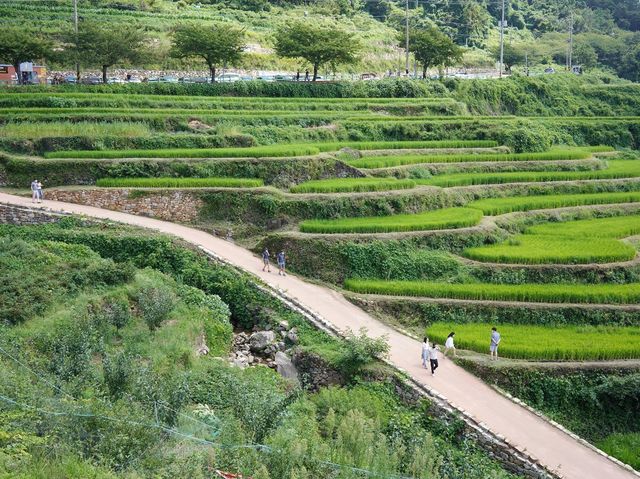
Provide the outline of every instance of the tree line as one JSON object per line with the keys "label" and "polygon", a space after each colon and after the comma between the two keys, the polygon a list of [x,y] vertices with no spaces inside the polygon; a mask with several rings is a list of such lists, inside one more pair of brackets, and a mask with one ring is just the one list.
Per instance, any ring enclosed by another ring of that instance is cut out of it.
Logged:
{"label": "tree line", "polygon": [[[134,25],[119,24],[117,29],[103,22],[81,21],[77,32],[70,32],[55,40],[40,34],[17,27],[6,27],[0,31],[0,61],[13,65],[21,82],[20,62],[51,59],[64,64],[101,68],[103,83],[107,82],[109,68],[115,65],[143,63],[148,53],[147,45],[150,39],[143,30]],[[274,51],[280,57],[301,60],[303,65],[312,69],[311,81],[317,81],[320,68],[327,67],[334,69],[339,65],[356,63],[364,49],[356,35],[342,28],[334,21],[300,20],[283,26],[275,32]],[[215,82],[220,68],[230,65],[239,66],[246,49],[246,31],[232,23],[217,22],[212,24],[184,23],[176,26],[172,32],[170,55],[175,58],[200,61],[208,67],[211,82]],[[423,78],[429,68],[445,68],[462,59],[462,49],[434,25],[414,30],[410,32],[409,49],[423,68]],[[404,36],[398,42],[404,48]]]}

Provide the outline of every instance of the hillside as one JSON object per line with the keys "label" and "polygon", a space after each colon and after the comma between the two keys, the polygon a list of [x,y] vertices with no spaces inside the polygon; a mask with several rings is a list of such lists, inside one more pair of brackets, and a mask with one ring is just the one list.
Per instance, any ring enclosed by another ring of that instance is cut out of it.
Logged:
{"label": "hillside", "polygon": [[[122,23],[138,25],[149,37],[149,53],[134,67],[163,70],[201,69],[201,64],[184,63],[168,56],[170,33],[177,24],[194,21],[204,24],[220,20],[241,26],[247,34],[247,49],[242,64],[230,65],[250,72],[267,71],[295,71],[306,66],[297,61],[278,58],[273,52],[274,33],[278,27],[299,19],[335,20],[340,26],[356,35],[363,45],[361,58],[357,64],[338,68],[338,73],[348,74],[372,71],[379,73],[404,71],[404,51],[398,36],[405,24],[404,2],[389,0],[325,0],[311,3],[291,0],[170,1],[166,0],[79,0],[80,20],[97,20],[114,25]],[[634,0],[615,2],[591,0],[585,2],[545,0],[533,1],[511,0],[506,2],[505,65],[524,72],[525,58],[532,72],[540,72],[544,67],[554,65],[561,70],[567,64],[569,31],[573,32],[572,63],[588,70],[596,67],[608,69],[628,79],[638,80],[640,41],[640,8]],[[499,41],[498,22],[501,16],[500,3],[469,0],[451,2],[447,0],[427,1],[409,1],[409,23],[412,30],[434,24],[464,48],[464,59],[455,67],[494,70]],[[32,29],[55,38],[72,29],[72,2],[60,0],[0,0],[0,11],[3,25],[30,25]],[[53,65],[64,69],[70,65],[54,61]]]}

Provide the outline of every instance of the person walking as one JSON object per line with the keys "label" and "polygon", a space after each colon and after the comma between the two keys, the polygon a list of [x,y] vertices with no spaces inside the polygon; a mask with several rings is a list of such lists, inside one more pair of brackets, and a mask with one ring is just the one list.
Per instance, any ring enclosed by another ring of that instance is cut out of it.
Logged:
{"label": "person walking", "polygon": [[431,375],[435,377],[435,372],[438,367],[439,367],[438,358],[438,351],[441,349],[434,343],[433,343],[431,348],[428,349],[429,358],[431,371]]}
{"label": "person walking", "polygon": [[284,251],[280,251],[277,255],[277,261],[279,269],[279,275],[286,276],[285,270],[286,262],[286,257]]}
{"label": "person walking", "polygon": [[491,360],[498,360],[498,347],[501,340],[501,336],[496,327],[493,327],[491,333],[490,350]]}
{"label": "person walking", "polygon": [[38,180],[35,181],[37,181],[36,186],[37,197],[38,201],[36,202],[41,203],[44,195],[42,183]]}
{"label": "person walking", "polygon": [[39,183],[37,179],[33,180],[30,187],[31,187],[32,195],[32,203],[34,203],[37,201],[38,197],[38,183]]}
{"label": "person walking", "polygon": [[265,248],[262,253],[263,267],[262,271],[264,272],[266,268],[267,272],[270,272],[270,253],[266,247]]}
{"label": "person walking", "polygon": [[425,336],[422,345],[421,357],[422,361],[422,365],[426,370],[427,366],[427,362],[429,359],[429,345],[428,338],[426,337]]}
{"label": "person walking", "polygon": [[453,357],[456,357],[456,349],[454,343],[454,339],[455,333],[451,332],[448,336],[445,342],[445,350],[443,354],[443,357],[447,357],[447,355],[449,351],[453,351]]}
{"label": "person walking", "polygon": [[297,70],[295,78],[296,82],[299,82],[300,80],[300,72],[301,71]]}
{"label": "person walking", "polygon": [[307,81],[308,83],[309,79],[309,70],[306,70],[305,73],[305,81]]}

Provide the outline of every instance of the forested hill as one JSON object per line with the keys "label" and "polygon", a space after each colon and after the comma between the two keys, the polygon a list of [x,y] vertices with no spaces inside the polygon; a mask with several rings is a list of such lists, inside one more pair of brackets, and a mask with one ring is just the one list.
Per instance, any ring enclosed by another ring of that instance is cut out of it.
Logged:
{"label": "forested hill", "polygon": [[[294,70],[300,66],[296,61],[279,59],[273,52],[275,31],[280,27],[298,19],[315,19],[339,23],[341,27],[356,34],[363,47],[358,63],[339,67],[338,71],[346,73],[381,72],[404,70],[404,58],[402,33],[405,23],[405,0],[78,0],[81,21],[95,19],[116,25],[121,22],[138,24],[148,35],[151,49],[138,66],[171,69],[191,66],[170,56],[170,34],[177,24],[193,20],[203,24],[221,20],[234,23],[244,28],[247,34],[247,53],[241,66],[248,70]],[[541,70],[549,66],[563,68],[567,62],[570,30],[573,34],[572,63],[588,69],[599,68],[609,69],[622,77],[637,81],[640,68],[640,5],[637,0],[506,0],[505,61],[507,68],[524,69],[525,60],[531,68]],[[453,66],[468,68],[491,68],[495,66],[498,48],[502,0],[409,0],[409,25],[413,31],[435,26],[464,48],[463,58]],[[73,9],[71,0],[0,0],[0,24],[31,28],[42,34],[61,37],[72,28]]]}

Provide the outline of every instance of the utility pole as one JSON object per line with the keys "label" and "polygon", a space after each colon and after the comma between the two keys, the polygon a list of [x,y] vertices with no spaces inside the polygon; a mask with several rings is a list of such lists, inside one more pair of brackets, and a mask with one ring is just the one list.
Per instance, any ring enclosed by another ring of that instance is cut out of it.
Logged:
{"label": "utility pole", "polygon": [[409,73],[409,0],[405,0],[405,51],[406,49],[405,56],[405,72],[408,77]]}
{"label": "utility pole", "polygon": [[[77,44],[78,30],[78,11],[77,0],[73,0],[74,14],[74,26],[75,38]],[[79,62],[77,56],[76,59],[76,83],[79,84],[80,80],[80,67]]]}
{"label": "utility pole", "polygon": [[[414,79],[418,78],[417,77],[417,60],[415,56],[414,57]],[[418,0],[415,1],[415,7],[414,7],[417,11],[418,5]]]}
{"label": "utility pole", "polygon": [[505,0],[502,0],[502,9],[500,27],[500,66],[499,77],[502,78],[503,70],[504,66],[504,38],[505,16]]}

